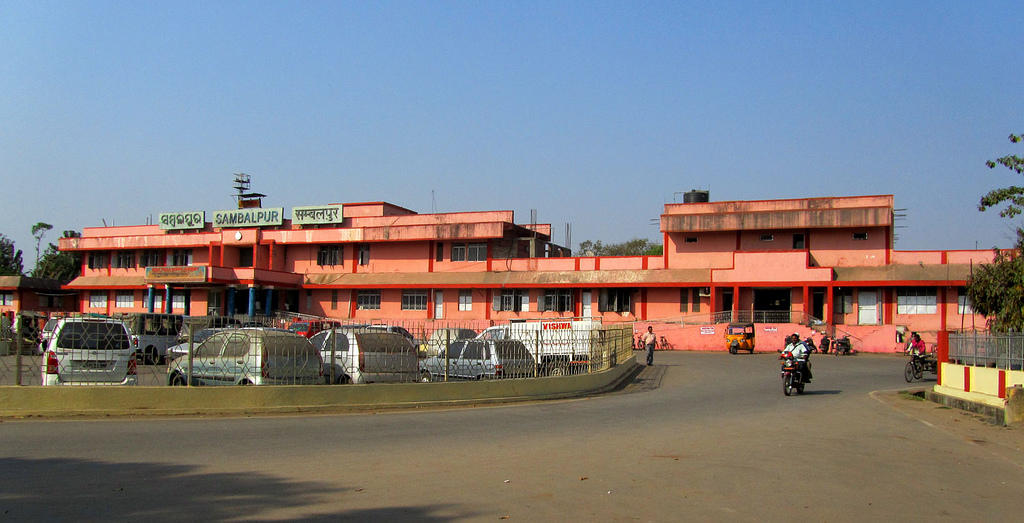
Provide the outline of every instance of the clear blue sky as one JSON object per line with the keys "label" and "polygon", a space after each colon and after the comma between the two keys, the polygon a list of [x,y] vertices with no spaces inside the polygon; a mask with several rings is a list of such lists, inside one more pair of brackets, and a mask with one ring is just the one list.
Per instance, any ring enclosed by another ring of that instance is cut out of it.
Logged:
{"label": "clear blue sky", "polygon": [[709,189],[713,200],[794,198],[837,195],[892,194],[907,214],[896,245],[901,250],[1010,246],[1014,224],[975,209],[979,197],[990,188],[1024,183],[1007,170],[989,171],[983,161],[1008,153],[1024,154],[1006,136],[1024,131],[1024,10],[1019,2],[548,2],[132,2],[60,2],[7,0],[0,4],[0,178],[2,186],[0,231],[15,240],[31,269],[35,254],[29,227],[41,220],[56,226],[46,239],[53,242],[61,230],[108,224],[141,224],[162,211],[230,209],[232,173],[249,172],[267,207],[384,200],[422,212],[512,209],[521,223],[536,209],[541,223],[552,223],[556,242],[563,243],[565,223],[572,223],[573,241],[661,238],[653,219],[683,190]]}

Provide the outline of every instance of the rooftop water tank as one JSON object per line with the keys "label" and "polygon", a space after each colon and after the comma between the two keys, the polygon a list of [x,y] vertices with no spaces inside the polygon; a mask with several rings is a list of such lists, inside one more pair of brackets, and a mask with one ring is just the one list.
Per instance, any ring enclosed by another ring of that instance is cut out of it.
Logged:
{"label": "rooftop water tank", "polygon": [[705,203],[709,202],[709,191],[703,190],[692,190],[684,193],[683,200],[684,203]]}

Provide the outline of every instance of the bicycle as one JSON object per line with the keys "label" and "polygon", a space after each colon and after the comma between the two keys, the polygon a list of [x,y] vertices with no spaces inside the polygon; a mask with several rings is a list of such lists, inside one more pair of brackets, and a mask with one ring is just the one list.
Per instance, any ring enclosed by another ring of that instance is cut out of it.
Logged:
{"label": "bicycle", "polygon": [[669,342],[667,340],[663,335],[659,337],[658,347],[662,350],[671,350],[675,347]]}

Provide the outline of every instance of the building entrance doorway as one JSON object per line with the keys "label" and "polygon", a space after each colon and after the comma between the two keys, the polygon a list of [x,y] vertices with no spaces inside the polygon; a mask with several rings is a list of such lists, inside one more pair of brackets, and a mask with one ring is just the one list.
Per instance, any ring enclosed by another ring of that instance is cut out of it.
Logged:
{"label": "building entrance doorway", "polygon": [[790,321],[791,301],[791,290],[788,288],[779,289],[777,288],[753,289],[753,297],[754,321],[768,323],[786,323]]}

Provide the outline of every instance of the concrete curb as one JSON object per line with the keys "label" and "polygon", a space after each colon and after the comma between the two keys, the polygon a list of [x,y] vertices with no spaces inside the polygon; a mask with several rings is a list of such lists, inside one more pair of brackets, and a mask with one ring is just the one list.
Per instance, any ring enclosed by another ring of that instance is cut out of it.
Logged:
{"label": "concrete curb", "polygon": [[172,416],[255,415],[298,413],[335,413],[377,410],[479,405],[570,398],[602,393],[614,389],[639,369],[633,356],[626,361],[610,369],[587,375],[469,382],[378,384],[333,386],[217,387],[30,387],[0,386],[0,418],[31,418]]}
{"label": "concrete curb", "polygon": [[1005,425],[1019,421],[1012,415],[1008,415],[1012,409],[1019,411],[1019,401],[1014,402],[1014,408],[1008,402],[999,398],[993,398],[985,395],[960,391],[952,388],[936,385],[932,389],[924,391],[924,397],[928,400],[951,408],[955,408],[980,415],[990,423],[998,425]]}

